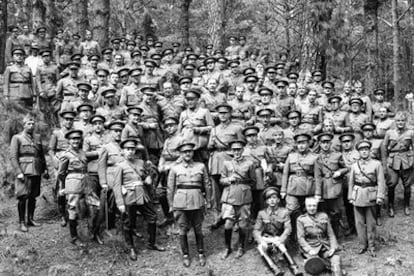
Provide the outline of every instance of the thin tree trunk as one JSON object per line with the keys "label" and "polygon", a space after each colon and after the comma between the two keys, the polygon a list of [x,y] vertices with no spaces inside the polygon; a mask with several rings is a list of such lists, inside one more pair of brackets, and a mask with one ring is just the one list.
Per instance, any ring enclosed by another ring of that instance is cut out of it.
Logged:
{"label": "thin tree trunk", "polygon": [[213,44],[213,49],[223,49],[224,43],[224,4],[224,0],[209,0],[205,2],[208,6],[208,26],[209,43]]}
{"label": "thin tree trunk", "polygon": [[192,0],[181,0],[180,3],[180,8],[181,14],[179,21],[179,26],[181,37],[181,44],[185,47],[189,46],[189,16],[190,18],[189,9]]}
{"label": "thin tree trunk", "polygon": [[7,36],[7,24],[8,26],[7,19],[8,15],[7,8],[8,0],[0,0],[0,51],[0,72],[3,73],[5,69],[6,66],[5,61],[5,47]]}
{"label": "thin tree trunk", "polygon": [[61,17],[60,19],[59,16],[57,9],[56,10],[55,0],[47,0],[45,1],[46,7],[46,16],[45,20],[46,25],[48,28],[49,36],[54,37],[56,33],[58,25],[58,23],[62,23]]}
{"label": "thin tree trunk", "polygon": [[400,41],[399,39],[400,33],[398,21],[397,0],[391,0],[392,8],[392,26],[393,48],[393,75],[394,97],[394,102],[397,107],[401,107],[401,101],[402,103],[401,94],[401,88],[400,83],[401,83],[400,60]]}
{"label": "thin tree trunk", "polygon": [[109,29],[110,9],[110,5],[109,0],[97,0],[94,2],[93,9],[93,17],[95,18],[94,22],[93,31],[94,39],[98,41],[98,42],[102,47],[106,47],[108,43],[109,39]]}
{"label": "thin tree trunk", "polygon": [[35,0],[33,1],[32,12],[32,19],[33,29],[35,29],[39,27],[39,26],[43,26],[45,25],[46,9],[44,2],[41,0]]}
{"label": "thin tree trunk", "polygon": [[365,85],[365,89],[368,95],[375,89],[378,78],[378,21],[377,17],[378,9],[380,4],[378,0],[365,0],[364,7],[365,20],[364,29],[365,44],[367,60],[366,65]]}
{"label": "thin tree trunk", "polygon": [[74,2],[73,0],[72,13],[73,17],[74,15],[75,29],[76,33],[80,34],[83,38],[85,31],[89,28],[88,11],[88,0],[75,0]]}

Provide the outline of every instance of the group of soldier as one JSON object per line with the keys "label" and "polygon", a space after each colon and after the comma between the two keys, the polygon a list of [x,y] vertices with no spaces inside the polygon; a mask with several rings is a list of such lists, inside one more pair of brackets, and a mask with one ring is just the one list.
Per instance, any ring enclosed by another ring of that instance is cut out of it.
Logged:
{"label": "group of soldier", "polygon": [[[51,41],[44,42],[44,26],[36,30],[37,39],[18,40],[19,27],[13,27],[8,49],[11,62],[4,74],[4,97],[9,104],[18,110],[29,111],[36,103],[53,129],[48,149],[50,163],[47,167],[42,144],[34,133],[36,118],[32,115],[23,116],[24,131],[13,136],[11,143],[11,160],[16,173],[16,191],[21,232],[28,232],[28,226],[38,226],[34,213],[42,175],[49,177],[48,167],[55,168],[57,206],[62,217],[62,226],[69,224],[71,243],[82,245],[77,232],[77,222],[86,208],[92,219],[91,235],[96,242],[103,244],[102,229],[114,227],[116,220],[122,224],[130,259],[137,260],[134,238],[141,235],[137,229],[137,214],[141,215],[148,226],[148,249],[162,251],[166,250],[155,242],[157,226],[162,227],[174,223],[178,226],[184,266],[191,266],[187,232],[193,227],[201,267],[206,264],[202,227],[205,209],[211,209],[214,219],[211,230],[224,226],[225,260],[232,254],[232,234],[237,232],[239,241],[235,258],[243,257],[247,241],[256,240],[259,252],[278,276],[284,274],[271,257],[278,254],[284,257],[295,276],[301,273],[286,247],[295,242],[308,265],[304,268],[315,274],[329,266],[334,275],[342,275],[337,237],[342,231],[346,235],[357,233],[360,243],[359,254],[366,252],[375,257],[375,225],[382,225],[381,210],[386,197],[389,217],[394,217],[395,188],[401,179],[404,189],[404,213],[409,216],[414,140],[413,132],[407,125],[407,115],[402,112],[394,113],[391,104],[385,100],[385,90],[365,91],[361,81],[346,81],[340,91],[335,91],[335,83],[324,79],[323,72],[316,70],[309,77],[295,72],[283,53],[273,63],[262,60],[244,36],[229,38],[230,46],[223,51],[208,44],[203,52],[173,42],[171,48],[151,37],[131,36],[111,39],[111,48],[101,49],[88,30],[82,43],[78,34],[73,35],[74,41],[62,31]],[[25,57],[34,51],[40,55],[41,61],[34,71],[25,64]],[[164,219],[157,223],[156,204],[160,204]]]}

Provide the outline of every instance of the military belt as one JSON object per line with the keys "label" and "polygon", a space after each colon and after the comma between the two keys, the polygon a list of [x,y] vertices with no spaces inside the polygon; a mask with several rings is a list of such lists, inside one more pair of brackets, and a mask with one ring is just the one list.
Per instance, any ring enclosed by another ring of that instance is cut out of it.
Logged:
{"label": "military belt", "polygon": [[289,175],[303,176],[307,176],[307,173],[305,172],[301,172],[297,171],[299,172],[290,172]]}
{"label": "military belt", "polygon": [[402,153],[410,151],[406,149],[400,149],[398,150],[391,150],[388,152],[393,153]]}
{"label": "military belt", "polygon": [[11,81],[8,83],[15,84],[30,84],[30,82],[24,81]]}
{"label": "military belt", "polygon": [[367,187],[374,187],[378,185],[375,183],[367,183],[355,182],[354,185],[357,186],[364,188]]}
{"label": "military belt", "polygon": [[70,170],[69,169],[68,174],[73,173],[83,174],[87,173],[87,170]]}
{"label": "military belt", "polygon": [[202,187],[198,185],[177,185],[177,189],[200,189],[200,191]]}
{"label": "military belt", "polygon": [[65,93],[63,94],[64,98],[66,96],[73,96],[76,94],[72,93]]}
{"label": "military belt", "polygon": [[237,180],[231,183],[233,184],[237,184],[250,185],[251,183],[251,181],[247,180]]}

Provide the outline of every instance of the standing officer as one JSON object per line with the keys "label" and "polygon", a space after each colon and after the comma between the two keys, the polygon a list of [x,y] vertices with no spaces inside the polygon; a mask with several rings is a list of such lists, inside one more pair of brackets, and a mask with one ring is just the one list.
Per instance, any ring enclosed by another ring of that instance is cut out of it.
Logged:
{"label": "standing officer", "polygon": [[384,140],[384,145],[387,157],[387,172],[389,177],[388,182],[388,190],[389,212],[390,217],[394,217],[394,202],[395,188],[401,178],[404,189],[404,212],[407,217],[410,213],[409,207],[411,192],[411,185],[413,181],[413,167],[414,159],[413,155],[414,139],[414,135],[413,130],[408,129],[406,125],[407,121],[406,113],[398,112],[395,117],[395,129],[391,129],[386,132]]}
{"label": "standing officer", "polygon": [[315,164],[315,181],[316,183],[315,196],[318,201],[322,200],[321,205],[321,210],[329,215],[332,222],[333,228],[336,235],[338,234],[338,228],[341,217],[341,208],[342,204],[341,202],[342,198],[341,198],[343,182],[343,177],[348,171],[342,159],[342,154],[331,149],[331,146],[333,138],[333,134],[329,133],[322,133],[318,135],[318,140],[321,150]]}
{"label": "standing officer", "polygon": [[[22,132],[13,136],[11,141],[10,150],[10,158],[13,168],[16,173],[16,180],[15,185],[16,195],[18,202],[19,224],[20,222],[19,230],[23,232],[28,232],[27,226],[39,226],[39,224],[34,221],[34,214],[36,203],[36,199],[40,194],[41,174],[48,178],[48,173],[42,145],[40,140],[34,137],[35,118],[30,115],[26,115],[23,120],[24,128]],[[27,209],[27,221],[26,218],[26,207]]]}
{"label": "standing officer", "polygon": [[140,82],[140,78],[142,73],[142,69],[140,68],[134,68],[129,71],[131,82],[130,84],[123,87],[120,93],[121,94],[119,102],[120,106],[127,107],[140,104],[142,101],[143,96],[139,88]]}
{"label": "standing officer", "polygon": [[113,190],[118,210],[122,213],[122,217],[124,228],[124,232],[126,243],[130,250],[129,256],[131,260],[137,260],[133,239],[135,234],[137,211],[141,213],[147,223],[147,229],[149,237],[147,248],[151,250],[166,251],[163,247],[156,245],[156,227],[157,215],[155,209],[148,192],[148,186],[152,186],[152,181],[144,167],[144,161],[137,158],[136,152],[138,144],[137,140],[133,139],[127,139],[120,143],[122,150],[122,156],[125,158],[115,166],[114,175]]}
{"label": "standing officer", "polygon": [[233,159],[229,161],[224,162],[220,180],[220,184],[224,186],[224,187],[221,199],[222,207],[222,217],[225,221],[225,229],[224,233],[226,249],[223,255],[223,259],[226,259],[232,252],[231,241],[234,223],[238,222],[239,226],[239,247],[235,258],[240,258],[244,253],[246,238],[246,233],[248,226],[248,221],[250,217],[250,213],[252,200],[252,188],[254,188],[256,184],[256,165],[250,158],[243,156],[243,152],[245,144],[244,140],[233,140],[228,144],[233,155]]}
{"label": "standing officer", "polygon": [[16,109],[20,113],[25,113],[32,110],[33,104],[33,97],[35,97],[35,94],[33,90],[33,84],[32,82],[33,78],[31,69],[24,63],[24,59],[25,53],[22,48],[16,48],[11,51],[14,63],[13,65],[7,66],[3,75],[4,79],[3,92],[8,104],[12,104]]}
{"label": "standing officer", "polygon": [[357,232],[360,242],[360,246],[358,254],[364,253],[367,249],[372,257],[376,257],[375,249],[376,205],[382,205],[385,195],[385,181],[383,168],[380,161],[372,159],[370,156],[370,150],[372,146],[371,142],[367,141],[360,141],[356,146],[361,158],[352,165],[349,180],[348,200],[354,205],[355,220]]}
{"label": "standing officer", "polygon": [[183,263],[186,267],[190,266],[189,251],[187,237],[187,232],[192,228],[194,228],[195,235],[199,257],[199,262],[201,266],[205,266],[206,260],[204,253],[204,248],[202,228],[204,205],[205,199],[207,203],[207,208],[210,208],[210,188],[209,178],[206,166],[202,162],[193,162],[195,143],[184,142],[175,149],[180,152],[181,162],[177,163],[170,168],[168,179],[168,200],[170,204],[170,211],[174,211],[173,212],[180,229],[180,243],[183,256]]}
{"label": "standing officer", "polygon": [[361,140],[362,136],[361,126],[366,123],[370,122],[369,116],[362,112],[362,108],[363,102],[361,98],[353,98],[349,101],[350,107],[350,112],[348,116],[349,116],[347,121],[345,127],[350,127],[351,129],[354,133],[356,142],[358,142]]}
{"label": "standing officer", "polygon": [[57,84],[56,95],[57,100],[61,103],[60,110],[65,110],[69,108],[70,102],[74,99],[76,95],[78,90],[77,85],[81,80],[79,76],[78,76],[80,64],[76,62],[71,62],[67,65],[70,70],[70,74],[69,76],[59,80]]}

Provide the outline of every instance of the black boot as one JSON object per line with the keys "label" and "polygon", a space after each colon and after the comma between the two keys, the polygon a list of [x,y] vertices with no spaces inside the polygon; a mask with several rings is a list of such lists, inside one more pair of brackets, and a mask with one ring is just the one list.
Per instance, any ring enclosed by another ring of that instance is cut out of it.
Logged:
{"label": "black boot", "polygon": [[243,256],[245,251],[246,235],[246,230],[241,228],[239,230],[239,247],[236,256],[236,258],[239,258]]}
{"label": "black boot", "polygon": [[204,246],[203,235],[201,231],[195,233],[196,242],[199,255],[199,262],[200,266],[205,266],[206,264],[206,259],[204,253]]}
{"label": "black boot", "polygon": [[58,210],[61,217],[61,221],[60,225],[63,227],[66,227],[68,219],[67,220],[66,207],[66,198],[63,196],[58,196],[58,203],[57,201],[58,206]]}
{"label": "black boot", "polygon": [[27,232],[28,230],[27,228],[25,216],[26,212],[26,199],[19,199],[18,202],[18,206],[19,224],[19,230],[22,232]]}
{"label": "black boot", "polygon": [[183,264],[185,267],[189,267],[191,263],[191,261],[189,257],[189,249],[187,235],[181,235],[179,236],[180,240],[180,246],[182,251],[183,257]]}
{"label": "black boot", "polygon": [[406,216],[409,216],[410,214],[410,210],[409,205],[410,207],[410,201],[411,191],[404,191],[404,212]]}
{"label": "black boot", "polygon": [[231,229],[225,229],[224,233],[225,239],[225,243],[226,249],[224,253],[223,254],[222,258],[225,259],[232,253],[231,242],[232,238],[232,234],[233,230]]}
{"label": "black boot", "polygon": [[161,252],[165,251],[165,248],[160,246],[156,245],[156,223],[149,223],[147,227],[148,227],[147,229],[149,236],[149,240],[147,246],[148,249],[157,251],[161,251]]}
{"label": "black boot", "polygon": [[382,225],[381,212],[381,207],[383,206],[379,205],[376,205],[376,224],[377,226],[381,226]]}
{"label": "black boot", "polygon": [[388,211],[389,217],[394,217],[395,214],[394,205],[395,192],[394,188],[389,188],[388,193]]}
{"label": "black boot", "polygon": [[291,270],[292,274],[296,276],[299,275],[303,275],[303,273],[299,272],[299,269],[293,258],[291,257],[287,251],[286,251],[282,253],[288,263]]}
{"label": "black boot", "polygon": [[28,220],[27,225],[30,226],[36,227],[40,226],[40,224],[34,221],[34,213],[36,205],[36,199],[34,198],[29,198],[28,201]]}
{"label": "black boot", "polygon": [[77,231],[77,221],[75,220],[69,220],[69,227],[71,238],[71,243],[78,246],[83,246],[83,244],[79,239]]}

